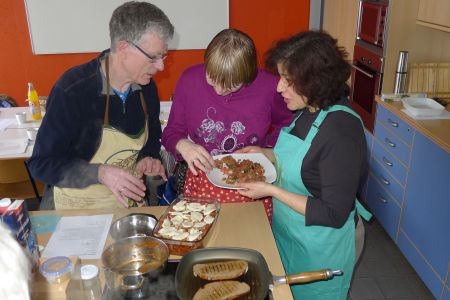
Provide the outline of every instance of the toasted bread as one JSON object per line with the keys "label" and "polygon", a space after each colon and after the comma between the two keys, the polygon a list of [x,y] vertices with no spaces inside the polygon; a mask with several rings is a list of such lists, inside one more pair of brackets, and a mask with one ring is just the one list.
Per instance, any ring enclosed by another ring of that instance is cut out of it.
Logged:
{"label": "toasted bread", "polygon": [[224,261],[216,262],[201,264],[194,264],[193,271],[194,275],[203,279],[212,281],[213,280],[227,280],[234,279],[246,273],[248,269],[248,263],[243,260],[232,260],[228,261]]}
{"label": "toasted bread", "polygon": [[206,284],[203,288],[201,288],[194,294],[193,300],[230,300],[235,299],[244,295],[250,292],[250,287],[247,283],[236,281],[217,281]]}

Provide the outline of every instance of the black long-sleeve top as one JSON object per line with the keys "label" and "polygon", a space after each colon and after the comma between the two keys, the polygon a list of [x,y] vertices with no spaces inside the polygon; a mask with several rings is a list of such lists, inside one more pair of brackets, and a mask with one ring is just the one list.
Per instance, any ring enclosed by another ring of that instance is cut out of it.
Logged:
{"label": "black long-sleeve top", "polygon": [[[104,76],[101,72],[101,61],[110,51],[106,50],[93,60],[87,63],[72,68],[64,73],[52,89],[47,102],[46,113],[39,130],[32,156],[28,163],[32,175],[48,185],[73,188],[83,188],[89,185],[98,183],[98,164],[90,164],[89,162],[100,145],[106,104],[106,82]],[[145,118],[140,99],[139,92],[143,93],[148,112],[148,140],[139,154],[138,159],[147,156],[159,158],[161,129],[159,121],[159,100],[156,86],[152,80],[147,86],[132,84],[126,102],[122,103],[121,99],[110,90],[109,122],[111,126],[124,133],[132,135],[139,133],[145,124]]]}
{"label": "black long-sleeve top", "polygon": [[[354,208],[356,195],[360,181],[367,173],[367,147],[363,127],[359,119],[343,110],[329,113],[321,125],[317,134],[312,141],[311,146],[304,159],[301,171],[301,175],[305,186],[312,195],[308,199],[305,216],[305,222],[306,226],[317,225],[339,228],[343,226],[347,220],[350,213]],[[305,109],[290,133],[304,140],[319,112],[312,113]],[[342,100],[336,104],[347,105],[347,100]]]}

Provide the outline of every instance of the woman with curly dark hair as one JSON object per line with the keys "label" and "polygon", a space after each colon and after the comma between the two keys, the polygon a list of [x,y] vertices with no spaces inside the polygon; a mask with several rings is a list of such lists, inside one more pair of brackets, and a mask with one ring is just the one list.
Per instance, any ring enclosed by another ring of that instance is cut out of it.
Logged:
{"label": "woman with curly dark hair", "polygon": [[327,268],[344,270],[344,275],[331,280],[302,285],[290,286],[295,298],[308,299],[347,299],[355,260],[355,237],[363,241],[364,233],[357,235],[356,222],[363,231],[362,223],[355,214],[360,213],[366,220],[372,216],[356,201],[357,190],[366,168],[366,144],[363,125],[359,116],[350,107],[347,99],[349,90],[346,81],[350,75],[350,66],[345,60],[346,52],[337,45],[336,40],[324,32],[311,31],[300,33],[277,43],[275,47],[268,52],[266,63],[269,68],[278,71],[280,77],[277,87],[289,109],[297,112],[297,116],[290,126],[282,129],[274,150],[255,147],[244,148],[240,152],[263,152],[270,160],[276,164],[278,177],[275,186],[262,182],[240,184],[244,189],[239,191],[242,195],[253,198],[273,196],[273,232],[287,273],[292,273]]}

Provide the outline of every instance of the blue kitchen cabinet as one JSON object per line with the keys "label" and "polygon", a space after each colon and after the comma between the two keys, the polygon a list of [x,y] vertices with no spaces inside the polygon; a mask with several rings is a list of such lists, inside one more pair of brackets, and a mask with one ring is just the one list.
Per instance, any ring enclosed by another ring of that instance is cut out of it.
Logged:
{"label": "blue kitchen cabinet", "polygon": [[450,300],[450,287],[447,286],[445,292],[443,299],[446,300]]}
{"label": "blue kitchen cabinet", "polygon": [[398,243],[400,248],[426,284],[438,299],[443,293],[450,260],[450,196],[449,192],[450,184],[450,154],[420,133],[416,133],[411,155],[411,163],[407,181],[407,185],[400,227],[400,237]]}
{"label": "blue kitchen cabinet", "polygon": [[377,219],[394,241],[436,298],[440,300],[445,299],[450,300],[449,289],[447,280],[450,266],[450,153],[424,135],[383,105],[378,104],[373,136],[370,150],[370,167],[365,198],[369,207]]}
{"label": "blue kitchen cabinet", "polygon": [[371,150],[371,154],[369,176],[366,199],[368,205],[380,223],[395,242],[396,242],[398,233],[406,183],[409,169],[411,146],[415,130],[405,122],[399,118],[382,106],[378,105]]}
{"label": "blue kitchen cabinet", "polygon": [[395,242],[399,224],[401,210],[399,205],[389,193],[382,187],[380,182],[371,173],[369,177],[367,195],[366,199],[368,205],[373,213],[389,235]]}

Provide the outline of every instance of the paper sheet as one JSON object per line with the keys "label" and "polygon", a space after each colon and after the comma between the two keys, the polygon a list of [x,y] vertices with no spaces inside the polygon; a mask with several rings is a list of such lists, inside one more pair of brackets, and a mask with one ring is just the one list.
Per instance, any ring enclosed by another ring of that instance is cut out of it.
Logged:
{"label": "paper sheet", "polygon": [[41,124],[41,120],[36,120],[38,121],[32,120],[27,120],[25,123],[19,124],[15,121],[8,125],[7,129],[22,129],[35,128],[39,128]]}
{"label": "paper sheet", "polygon": [[15,119],[0,119],[0,131],[4,131],[7,128],[17,122],[16,121]]}
{"label": "paper sheet", "polygon": [[1,141],[0,142],[0,156],[19,154],[26,152],[26,150],[29,144],[29,140],[26,138],[20,138],[18,139],[5,139]]}
{"label": "paper sheet", "polygon": [[59,222],[55,231],[52,235],[42,255],[43,257],[64,256],[78,256],[82,259],[100,259],[112,220],[113,214],[107,214],[105,215],[67,217],[62,217]]}

